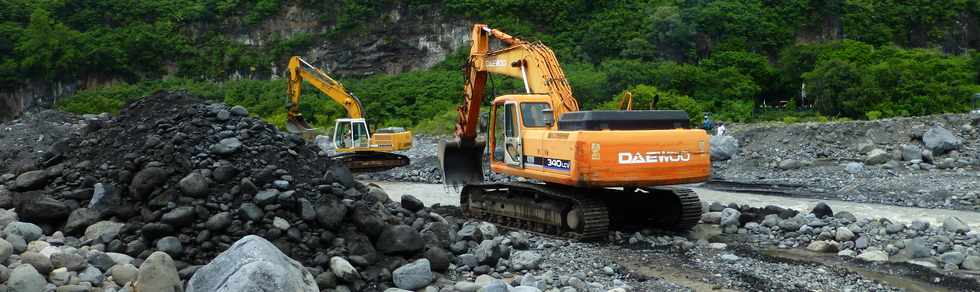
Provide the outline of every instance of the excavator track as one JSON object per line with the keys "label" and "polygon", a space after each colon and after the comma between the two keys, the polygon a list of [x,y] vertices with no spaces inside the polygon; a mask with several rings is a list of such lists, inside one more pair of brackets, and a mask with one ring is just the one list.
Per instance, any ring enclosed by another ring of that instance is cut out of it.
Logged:
{"label": "excavator track", "polygon": [[538,234],[580,240],[599,240],[606,237],[610,229],[629,231],[645,229],[656,229],[674,232],[687,232],[699,222],[702,211],[700,201],[693,190],[682,188],[645,188],[627,191],[612,189],[583,189],[557,185],[522,183],[499,183],[492,184],[466,185],[461,192],[461,208],[467,217],[483,220],[512,229],[519,229]]}
{"label": "excavator track", "polygon": [[357,173],[375,172],[388,170],[393,168],[405,166],[409,164],[410,160],[407,156],[399,154],[373,151],[359,151],[357,152],[339,153],[330,157],[334,161],[342,164],[348,167],[352,172]]}
{"label": "excavator track", "polygon": [[461,192],[461,205],[464,215],[514,229],[519,229],[538,234],[581,240],[591,240],[602,239],[608,234],[609,216],[604,202],[588,196],[578,189],[561,186],[524,183],[501,183],[495,184],[466,185]]}

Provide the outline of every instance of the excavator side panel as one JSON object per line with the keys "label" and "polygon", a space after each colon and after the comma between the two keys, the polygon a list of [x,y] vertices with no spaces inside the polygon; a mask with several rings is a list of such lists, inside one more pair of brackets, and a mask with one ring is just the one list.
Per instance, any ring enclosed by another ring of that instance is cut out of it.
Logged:
{"label": "excavator side panel", "polygon": [[525,145],[541,145],[537,147],[525,147],[525,152],[528,157],[524,169],[508,168],[501,163],[493,163],[491,167],[493,171],[511,175],[527,177],[553,183],[583,187],[656,186],[703,182],[710,176],[710,163],[707,134],[701,130],[677,129],[673,130],[569,131],[555,131],[539,130],[543,133],[525,135]]}
{"label": "excavator side panel", "polygon": [[372,139],[371,143],[372,147],[375,151],[389,152],[407,150],[412,147],[412,139],[411,132],[407,131],[402,132],[392,133],[374,133],[371,138]]}

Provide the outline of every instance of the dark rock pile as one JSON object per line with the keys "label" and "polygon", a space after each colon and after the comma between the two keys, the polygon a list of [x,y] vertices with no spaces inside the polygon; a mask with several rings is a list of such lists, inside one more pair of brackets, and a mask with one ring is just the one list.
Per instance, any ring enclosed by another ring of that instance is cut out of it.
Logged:
{"label": "dark rock pile", "polygon": [[[435,239],[448,237],[449,222],[422,206],[404,206],[391,201],[381,189],[355,181],[345,168],[333,165],[298,137],[280,132],[272,126],[248,116],[244,108],[205,103],[187,94],[161,92],[134,102],[110,120],[90,120],[84,131],[54,144],[44,158],[44,165],[33,171],[6,176],[0,183],[0,208],[15,208],[21,220],[38,224],[47,235],[59,230],[66,233],[65,246],[91,246],[143,260],[155,251],[163,251],[172,256],[178,269],[191,269],[207,263],[246,235],[257,235],[268,240],[284,253],[312,270],[322,290],[342,284],[354,290],[380,290],[392,286],[392,272],[411,261],[438,254],[425,248]],[[335,262],[344,262],[356,271],[349,277],[336,277],[338,271],[328,272]],[[432,269],[442,273],[447,267],[439,265]]]}

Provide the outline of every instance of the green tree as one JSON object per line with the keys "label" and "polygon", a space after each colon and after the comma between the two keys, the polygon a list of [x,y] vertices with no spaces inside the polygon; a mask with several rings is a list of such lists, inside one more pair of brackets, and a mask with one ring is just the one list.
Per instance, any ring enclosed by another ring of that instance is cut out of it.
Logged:
{"label": "green tree", "polygon": [[852,116],[859,114],[844,107],[846,101],[861,98],[860,90],[861,80],[861,73],[856,66],[848,62],[840,60],[831,60],[819,65],[814,71],[806,73],[803,76],[810,89],[810,94],[814,99],[814,106],[820,113],[833,116],[840,115]]}

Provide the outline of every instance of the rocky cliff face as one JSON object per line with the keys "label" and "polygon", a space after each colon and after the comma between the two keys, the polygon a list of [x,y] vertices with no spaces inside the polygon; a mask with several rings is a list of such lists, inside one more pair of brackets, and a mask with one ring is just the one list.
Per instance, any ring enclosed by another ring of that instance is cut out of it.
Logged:
{"label": "rocky cliff face", "polygon": [[[335,75],[350,76],[364,76],[382,73],[395,74],[412,70],[428,68],[443,60],[447,55],[465,45],[469,37],[470,22],[441,14],[435,9],[419,12],[411,11],[397,4],[376,21],[358,32],[338,35],[337,39],[314,39],[311,47],[301,54],[307,61]],[[279,14],[255,26],[231,23],[223,24],[226,33],[230,38],[247,45],[261,47],[277,37],[287,38],[300,33],[319,35],[334,28],[320,13],[297,6],[289,6],[281,10]],[[70,95],[79,90],[108,84],[113,81],[97,80],[79,80],[67,83],[31,82],[26,86],[10,90],[0,90],[0,121],[16,118],[24,111],[49,106],[61,97]],[[285,69],[285,64],[271,64],[272,74],[251,74],[247,72],[231,72],[227,79],[264,79],[281,77]],[[202,33],[209,28],[202,24],[190,27],[186,30],[191,34]]]}

